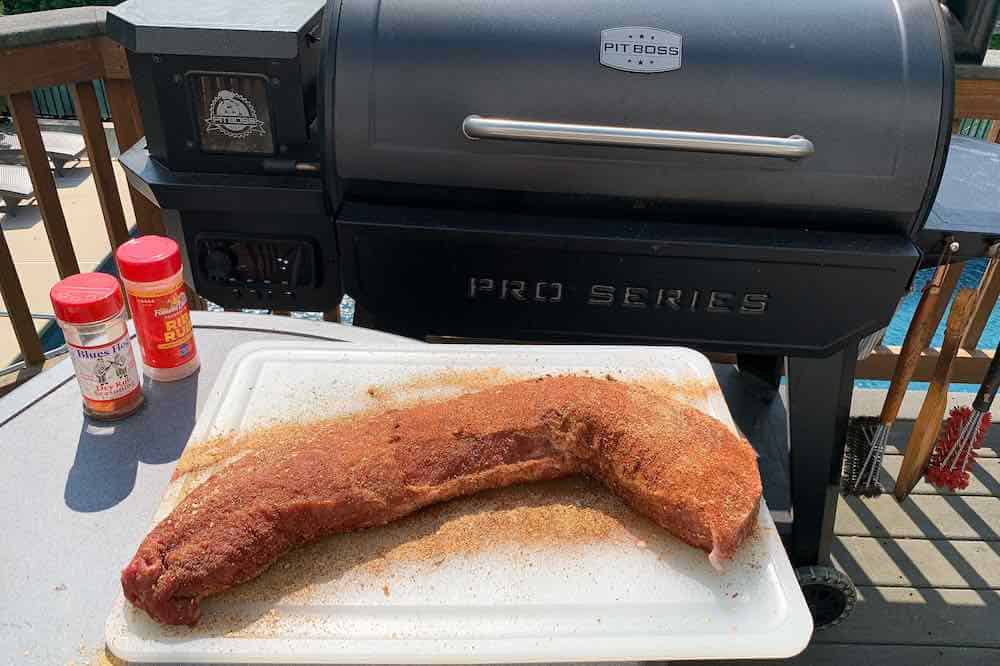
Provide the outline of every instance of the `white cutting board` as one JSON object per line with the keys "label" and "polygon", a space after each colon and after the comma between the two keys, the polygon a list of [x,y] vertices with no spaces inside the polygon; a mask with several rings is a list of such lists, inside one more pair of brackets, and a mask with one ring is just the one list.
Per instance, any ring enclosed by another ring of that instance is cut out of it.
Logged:
{"label": "white cutting board", "polygon": [[[579,478],[501,490],[432,507],[386,527],[335,537],[288,555],[257,580],[204,602],[203,620],[196,628],[161,627],[120,598],[107,622],[106,637],[111,651],[127,661],[355,663],[505,662],[757,658],[789,657],[804,649],[812,633],[811,618],[769,512],[762,506],[757,531],[721,573],[712,568],[705,553],[686,545],[624,507],[596,484]],[[375,347],[302,342],[245,344],[231,352],[193,433],[181,463],[209,437],[286,421],[311,420],[402,405],[422,399],[455,395],[514,378],[571,372],[638,381],[678,395],[736,430],[707,358],[683,348],[443,345]],[[156,515],[159,520],[208,473],[185,474],[172,482]]]}

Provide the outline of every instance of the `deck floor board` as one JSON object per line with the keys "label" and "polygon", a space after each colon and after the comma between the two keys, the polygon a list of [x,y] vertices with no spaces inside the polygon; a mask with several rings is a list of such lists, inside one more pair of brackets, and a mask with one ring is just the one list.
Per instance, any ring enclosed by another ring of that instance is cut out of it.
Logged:
{"label": "deck floor board", "polygon": [[[1000,496],[1000,458],[980,458],[975,461],[970,470],[970,482],[968,487],[954,492],[933,486],[922,479],[913,490],[913,494],[964,495],[972,495],[990,497]],[[898,473],[902,459],[902,455],[886,455],[883,461],[883,468],[880,480],[886,488],[892,488],[894,479]]]}
{"label": "deck floor board", "polygon": [[[843,624],[815,633],[806,651],[791,660],[728,662],[734,666],[745,663],[802,666],[1000,666],[1000,427],[989,430],[973,469],[969,487],[955,493],[943,491],[921,481],[908,500],[900,505],[889,493],[874,499],[848,498],[839,500],[832,553],[833,564],[851,577],[858,589],[859,599],[855,611]],[[880,479],[887,489],[892,489],[913,423],[903,419],[893,427]]]}
{"label": "deck floor board", "polygon": [[[833,564],[849,575],[858,587],[859,601],[854,612],[843,624],[815,634],[807,651],[784,664],[825,666],[844,665],[907,666],[911,664],[944,666],[1000,664],[1000,533],[1000,428],[990,429],[971,473],[970,487],[953,494],[921,482],[907,501],[900,505],[889,493],[874,499],[848,498],[839,501],[832,554]],[[891,490],[913,422],[901,421],[893,428],[882,472],[882,483]]]}
{"label": "deck floor board", "polygon": [[[901,420],[896,422],[890,432],[886,451],[890,454],[897,455],[905,451],[906,445],[913,428],[913,421],[907,420]],[[1000,458],[1000,428],[991,428],[987,433],[978,452],[981,457],[990,458]]]}
{"label": "deck floor board", "polygon": [[1000,591],[986,590],[883,587],[858,586],[859,600],[848,622],[814,634],[813,643],[825,643],[939,645],[960,645],[968,647],[1000,648],[1000,633],[997,629],[996,616],[986,610],[1000,607]]}
{"label": "deck floor board", "polygon": [[927,539],[905,539],[841,536],[834,541],[832,552],[835,565],[849,575],[856,585],[885,586],[906,586],[920,588],[1000,589],[1000,542],[931,540]]}
{"label": "deck floor board", "polygon": [[891,495],[886,494],[876,498],[842,498],[839,503],[834,532],[839,535],[908,538],[958,539],[992,541],[1000,540],[1000,500],[994,497],[925,495],[912,495],[900,505]]}

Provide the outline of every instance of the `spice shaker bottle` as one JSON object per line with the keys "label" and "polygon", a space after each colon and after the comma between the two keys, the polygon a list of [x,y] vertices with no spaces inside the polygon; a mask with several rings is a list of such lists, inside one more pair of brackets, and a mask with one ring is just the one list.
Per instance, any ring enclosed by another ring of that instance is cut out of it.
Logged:
{"label": "spice shaker bottle", "polygon": [[116,261],[126,292],[140,346],[145,372],[150,378],[159,381],[176,381],[191,375],[199,368],[200,362],[195,344],[183,276],[182,263],[179,246],[172,239],[148,234],[121,244],[116,253]]}
{"label": "spice shaker bottle", "polygon": [[124,300],[118,280],[110,275],[99,273],[85,273],[71,276],[57,283],[50,291],[50,298],[58,324],[63,332],[83,399],[83,411],[91,417],[100,420],[114,420],[126,417],[139,409],[144,401],[139,375],[129,335],[124,307]]}

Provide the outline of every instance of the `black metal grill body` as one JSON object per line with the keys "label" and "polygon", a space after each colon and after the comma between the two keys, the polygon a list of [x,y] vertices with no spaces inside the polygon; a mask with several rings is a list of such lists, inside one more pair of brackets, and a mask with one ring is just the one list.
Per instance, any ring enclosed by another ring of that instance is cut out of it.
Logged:
{"label": "black metal grill body", "polygon": [[346,203],[338,218],[342,273],[347,291],[383,325],[409,334],[531,340],[682,344],[703,349],[746,352],[824,356],[883,326],[916,266],[919,254],[907,240],[889,235],[867,235],[781,229],[756,229],[753,234],[740,233],[731,227],[643,221],[617,217],[586,218],[531,215],[504,212],[414,208]]}
{"label": "black metal grill body", "polygon": [[[740,353],[741,367],[767,378],[749,410],[731,401],[737,421],[752,440],[791,437],[779,464],[794,517],[787,537],[793,562],[809,564],[827,560],[858,341],[887,323],[921,260],[916,241],[937,191],[946,157],[952,109],[952,56],[947,19],[933,0],[781,1],[766,12],[748,2],[608,1],[328,0],[292,0],[281,5],[215,0],[208,11],[199,0],[129,0],[109,12],[109,32],[127,47],[150,145],[134,147],[121,158],[132,184],[166,210],[169,231],[185,248],[188,277],[200,293],[223,306],[325,311],[336,307],[345,291],[356,299],[362,323],[408,335],[531,341],[673,344]],[[759,433],[765,411],[782,411],[780,432]],[[778,371],[787,373],[787,415],[775,390]]]}
{"label": "black metal grill body", "polygon": [[[700,348],[825,356],[885,324],[915,269],[918,254],[910,243],[925,219],[944,166],[952,104],[950,50],[945,22],[935,2],[781,3],[779,16],[747,11],[742,3],[591,3],[586,10],[561,0],[544,6],[518,0],[509,3],[387,2],[332,2],[327,7],[321,117],[326,187],[336,208],[343,285],[378,324],[413,335],[689,344]],[[633,71],[645,54],[606,63],[607,52],[624,47],[649,51],[677,34],[680,55],[666,72]],[[802,157],[732,154],[732,135],[767,141],[803,137],[813,152]],[[709,136],[707,151],[667,148],[655,142],[672,134]],[[473,133],[478,118],[506,125],[513,135],[489,139]],[[627,145],[611,145],[607,127],[630,133]]]}

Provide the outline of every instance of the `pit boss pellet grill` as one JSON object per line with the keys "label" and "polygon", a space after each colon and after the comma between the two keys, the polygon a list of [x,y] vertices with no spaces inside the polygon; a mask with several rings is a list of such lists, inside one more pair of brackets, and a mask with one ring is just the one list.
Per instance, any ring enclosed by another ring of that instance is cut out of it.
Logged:
{"label": "pit boss pellet grill", "polygon": [[[982,59],[997,3],[919,0],[783,0],[763,6],[739,1],[613,0],[329,0],[130,0],[109,11],[107,31],[127,48],[147,139],[121,157],[131,183],[164,210],[169,233],[184,247],[189,280],[201,295],[228,308],[333,310],[346,292],[357,301],[359,323],[407,335],[533,341],[682,345],[738,354],[740,373],[719,370],[735,417],[761,453],[769,504],[784,522],[789,557],[803,570],[818,625],[849,612],[851,584],[827,564],[858,343],[886,325],[921,261],[921,237],[948,155],[953,96],[953,45],[963,60]],[[787,399],[776,397],[780,371],[787,373]]]}

